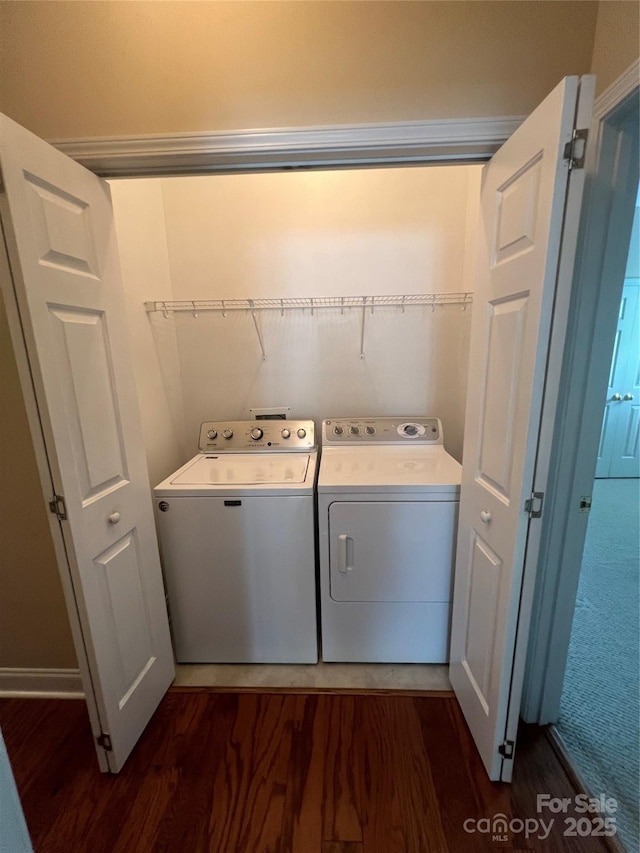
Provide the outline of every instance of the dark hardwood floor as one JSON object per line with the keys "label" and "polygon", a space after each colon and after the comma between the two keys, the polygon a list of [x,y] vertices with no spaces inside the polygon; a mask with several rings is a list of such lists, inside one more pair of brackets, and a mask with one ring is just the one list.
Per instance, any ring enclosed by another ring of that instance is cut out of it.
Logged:
{"label": "dark hardwood floor", "polygon": [[543,841],[517,831],[501,842],[482,832],[465,832],[464,822],[503,813],[507,818],[536,819],[536,793],[573,796],[571,784],[544,738],[521,737],[514,785],[489,783],[454,698],[390,695],[266,694],[173,690],[165,698],[122,772],[114,777],[98,772],[86,710],[82,701],[7,699],[0,701],[0,720],[36,853],[148,853],[237,853],[405,853],[513,850],[564,851],[604,851],[601,839],[563,837],[563,816],[557,816],[551,835]]}

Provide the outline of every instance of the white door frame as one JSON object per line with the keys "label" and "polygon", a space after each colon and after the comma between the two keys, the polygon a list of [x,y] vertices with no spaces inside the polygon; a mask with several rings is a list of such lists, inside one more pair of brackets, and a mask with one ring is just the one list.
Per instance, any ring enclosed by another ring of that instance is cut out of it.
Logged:
{"label": "white door frame", "polygon": [[581,498],[591,496],[614,336],[625,272],[638,183],[639,62],[635,63],[596,101],[588,156],[584,214],[582,218],[565,346],[561,361],[558,408],[553,429],[551,471],[547,492],[526,673],[522,713],[525,722],[541,724],[557,722],[589,513],[580,509]]}
{"label": "white door frame", "polygon": [[49,140],[52,145],[101,177],[142,177],[265,171],[298,168],[326,168],[383,165],[406,165],[428,163],[476,163],[488,160],[524,120],[525,116],[505,116],[500,117],[290,128],[253,129],[199,133]]}

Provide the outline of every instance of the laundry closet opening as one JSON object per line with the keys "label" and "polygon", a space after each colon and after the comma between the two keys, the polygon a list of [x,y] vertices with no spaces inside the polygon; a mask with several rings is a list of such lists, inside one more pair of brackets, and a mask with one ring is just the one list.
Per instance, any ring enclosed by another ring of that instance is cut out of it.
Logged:
{"label": "laundry closet opening", "polygon": [[[290,419],[313,419],[319,436],[321,419],[336,417],[429,416],[441,419],[445,449],[461,462],[479,200],[481,164],[287,171],[166,178],[111,179],[111,186],[132,353],[151,487],[155,485],[197,453],[200,423],[215,420],[239,421],[253,418],[252,409],[285,408]],[[380,663],[381,681],[354,683],[343,673],[344,686],[449,688],[445,666],[424,666],[416,683]],[[230,671],[224,664],[225,676],[198,667],[177,677],[185,683],[221,683]],[[282,686],[303,686],[304,676],[291,670]],[[247,310],[221,310],[220,304],[241,300],[247,300]],[[275,307],[265,308],[266,300],[276,300]]]}

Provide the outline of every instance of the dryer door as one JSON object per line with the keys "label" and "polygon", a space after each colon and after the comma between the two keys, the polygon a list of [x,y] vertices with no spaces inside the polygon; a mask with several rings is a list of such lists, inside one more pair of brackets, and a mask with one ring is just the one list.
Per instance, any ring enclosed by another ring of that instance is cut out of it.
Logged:
{"label": "dryer door", "polygon": [[435,501],[384,501],[366,502],[333,502],[329,508],[330,548],[330,596],[335,601],[370,602],[448,602],[451,598],[453,552],[456,532],[458,503]]}

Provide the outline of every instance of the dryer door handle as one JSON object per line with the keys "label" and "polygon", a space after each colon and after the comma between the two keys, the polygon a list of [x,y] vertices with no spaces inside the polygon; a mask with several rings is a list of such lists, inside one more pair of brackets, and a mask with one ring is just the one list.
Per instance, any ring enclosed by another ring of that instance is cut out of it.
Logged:
{"label": "dryer door handle", "polygon": [[353,570],[354,552],[354,539],[346,534],[340,534],[338,537],[338,570],[342,573],[346,573]]}

